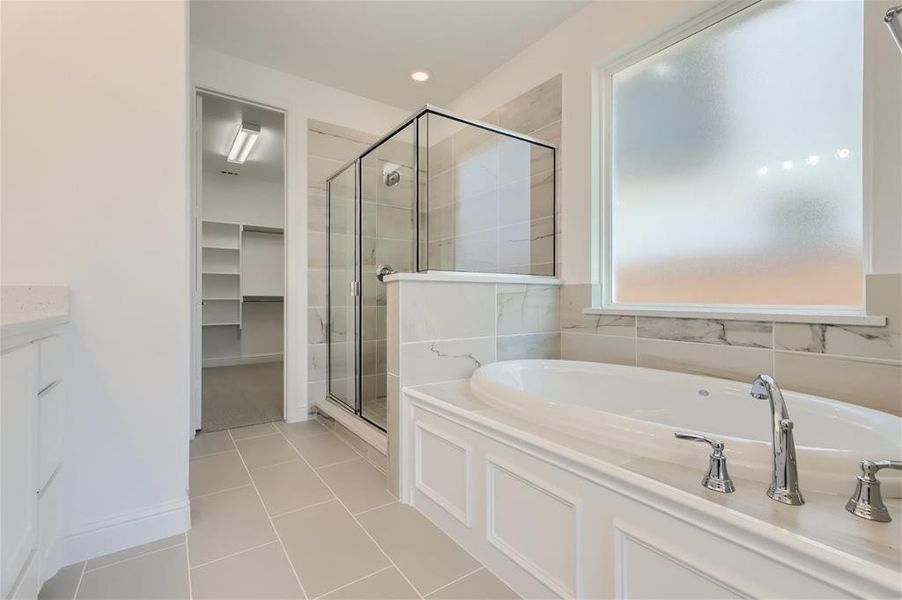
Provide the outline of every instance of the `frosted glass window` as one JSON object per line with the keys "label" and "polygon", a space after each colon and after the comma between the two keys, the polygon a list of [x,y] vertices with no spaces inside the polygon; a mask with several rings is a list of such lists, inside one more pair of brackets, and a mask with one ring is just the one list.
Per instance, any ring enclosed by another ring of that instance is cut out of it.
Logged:
{"label": "frosted glass window", "polygon": [[660,304],[852,307],[863,306],[862,94],[863,64],[863,6],[861,2],[814,2],[758,3],[612,75],[611,232],[612,301],[623,304]]}

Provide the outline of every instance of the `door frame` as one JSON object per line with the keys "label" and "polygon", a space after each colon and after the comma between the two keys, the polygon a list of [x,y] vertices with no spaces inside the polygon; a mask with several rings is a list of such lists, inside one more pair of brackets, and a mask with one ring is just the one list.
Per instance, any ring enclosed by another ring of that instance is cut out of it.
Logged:
{"label": "door frame", "polygon": [[295,371],[293,356],[289,352],[289,303],[294,297],[289,279],[289,257],[295,241],[294,228],[289,218],[288,202],[289,196],[289,114],[288,110],[194,84],[191,91],[191,131],[190,173],[192,178],[190,210],[191,214],[191,236],[189,253],[190,271],[193,275],[191,294],[191,385],[190,430],[192,439],[202,425],[202,240],[203,149],[202,128],[203,109],[202,95],[213,96],[281,113],[283,117],[283,227],[284,231],[283,258],[283,338],[282,346],[283,366],[282,374],[283,380],[283,420],[294,420],[289,400],[289,384]]}

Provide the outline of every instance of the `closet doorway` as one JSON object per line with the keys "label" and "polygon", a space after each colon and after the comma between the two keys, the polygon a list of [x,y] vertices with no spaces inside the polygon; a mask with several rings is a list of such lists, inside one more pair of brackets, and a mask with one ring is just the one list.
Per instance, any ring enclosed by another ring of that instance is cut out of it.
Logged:
{"label": "closet doorway", "polygon": [[214,93],[198,91],[196,95],[194,134],[194,162],[195,262],[193,426],[195,430],[215,431],[282,420],[284,416],[285,256],[285,114],[280,111]]}

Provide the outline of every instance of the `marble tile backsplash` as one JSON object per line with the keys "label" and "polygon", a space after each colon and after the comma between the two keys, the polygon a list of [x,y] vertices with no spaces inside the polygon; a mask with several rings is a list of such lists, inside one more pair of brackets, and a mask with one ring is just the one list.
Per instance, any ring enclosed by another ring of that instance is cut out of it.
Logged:
{"label": "marble tile backsplash", "polygon": [[785,389],[829,397],[896,414],[902,414],[902,274],[881,274],[867,276],[867,314],[887,317],[886,327],[876,327],[705,319],[693,319],[581,314],[591,303],[591,285],[563,285],[560,303],[561,333],[561,358],[616,363],[749,381],[761,372],[773,374]]}

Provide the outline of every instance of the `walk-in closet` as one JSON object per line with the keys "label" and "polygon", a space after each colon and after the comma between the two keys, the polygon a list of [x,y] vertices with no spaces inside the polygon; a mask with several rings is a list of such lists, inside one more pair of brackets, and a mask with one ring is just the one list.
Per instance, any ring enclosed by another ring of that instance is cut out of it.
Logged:
{"label": "walk-in closet", "polygon": [[213,94],[198,93],[196,109],[201,113],[200,150],[196,156],[200,205],[198,223],[198,270],[200,295],[201,359],[201,386],[200,428],[206,432],[279,420],[283,418],[284,374],[283,355],[284,333],[285,255],[284,113]]}

